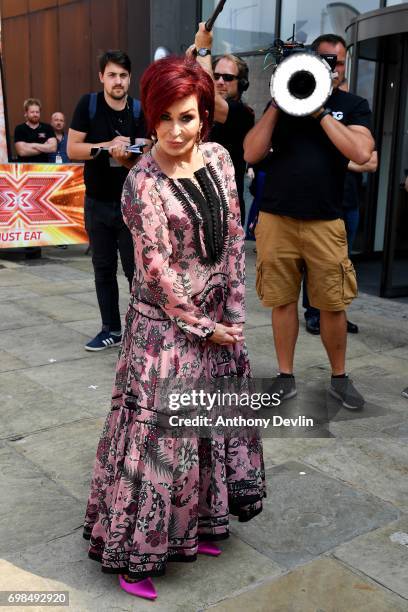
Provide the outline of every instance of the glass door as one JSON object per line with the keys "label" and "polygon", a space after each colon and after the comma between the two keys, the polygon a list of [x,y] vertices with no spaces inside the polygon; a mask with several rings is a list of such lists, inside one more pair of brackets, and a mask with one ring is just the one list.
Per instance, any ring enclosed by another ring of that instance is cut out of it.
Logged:
{"label": "glass door", "polygon": [[[379,132],[375,120],[378,115],[377,111],[378,103],[378,86],[381,62],[378,41],[369,41],[350,48],[349,52],[357,54],[351,87],[353,92],[368,100],[371,109],[373,113],[373,123],[372,128],[375,135]],[[375,195],[377,191],[377,174],[362,173],[359,191],[360,201],[360,217],[358,229],[353,245],[353,254],[362,254],[373,253],[373,237],[375,225],[376,209]],[[350,58],[349,64],[350,68],[354,58]]]}
{"label": "glass door", "polygon": [[[385,127],[384,132],[385,138],[383,142],[381,168],[380,173],[384,172],[384,188],[381,189],[381,175],[380,177],[379,200],[382,196],[386,202],[386,208],[383,220],[377,217],[377,226],[376,243],[380,248],[383,242],[383,262],[380,295],[384,297],[408,296],[408,193],[405,188],[405,182],[408,172],[408,35],[398,36],[399,62],[389,64],[385,81],[386,90],[384,116]],[[387,99],[394,105],[395,113],[390,113],[393,121],[387,119]],[[388,177],[385,176],[388,169]]]}

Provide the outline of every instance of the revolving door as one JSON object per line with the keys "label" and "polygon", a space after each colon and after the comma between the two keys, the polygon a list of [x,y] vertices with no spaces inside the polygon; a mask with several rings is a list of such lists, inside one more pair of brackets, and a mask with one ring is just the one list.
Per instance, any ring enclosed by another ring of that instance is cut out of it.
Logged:
{"label": "revolving door", "polygon": [[352,22],[347,31],[351,65],[351,90],[369,99],[373,109],[374,123],[373,127],[379,158],[379,167],[377,173],[368,177],[365,191],[359,240],[360,251],[381,257],[381,268],[380,295],[384,297],[408,296],[408,193],[404,187],[408,171],[408,3],[361,15]]}

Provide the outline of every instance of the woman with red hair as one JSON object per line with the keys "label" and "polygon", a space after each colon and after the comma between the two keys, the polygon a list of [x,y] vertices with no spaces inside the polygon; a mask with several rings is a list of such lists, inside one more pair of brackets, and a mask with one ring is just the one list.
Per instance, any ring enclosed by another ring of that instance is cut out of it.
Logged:
{"label": "woman with red hair", "polygon": [[229,513],[245,522],[260,513],[265,492],[261,441],[257,435],[230,435],[212,431],[206,438],[186,433],[180,438],[170,430],[159,436],[165,401],[159,391],[162,383],[180,391],[190,390],[202,380],[213,382],[227,376],[243,381],[251,375],[242,329],[245,315],[244,294],[244,233],[240,223],[240,211],[232,163],[227,151],[216,143],[203,143],[212,123],[214,110],[214,86],[211,78],[196,62],[180,58],[166,58],[154,62],[145,72],[141,81],[142,107],[155,145],[129,173],[122,195],[123,216],[133,236],[136,267],[126,325],[118,361],[111,409],[99,444],[85,521],[84,536],[90,540],[89,556],[101,562],[103,571],[119,574],[121,588],[134,595],[154,600],[156,592],[150,577],[164,575],[167,561],[195,561],[198,552],[217,556],[222,552],[213,542],[229,537]]}

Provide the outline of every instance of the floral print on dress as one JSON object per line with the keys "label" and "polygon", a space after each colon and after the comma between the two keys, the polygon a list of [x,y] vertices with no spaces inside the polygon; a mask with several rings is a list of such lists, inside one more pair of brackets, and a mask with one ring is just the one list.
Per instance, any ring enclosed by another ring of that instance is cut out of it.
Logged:
{"label": "floral print on dress", "polygon": [[184,190],[182,195],[190,201],[187,208],[176,194],[184,187],[164,175],[150,154],[144,155],[138,165],[130,171],[123,190],[122,203],[123,216],[133,236],[136,268],[114,383],[111,410],[107,417],[98,447],[84,525],[84,537],[90,540],[89,556],[100,562],[104,572],[125,573],[135,578],[163,575],[168,561],[190,561],[196,559],[198,539],[215,540],[229,537],[229,514],[235,514],[243,522],[261,512],[265,486],[261,441],[255,435],[231,438],[214,433],[211,438],[190,438],[165,437],[160,434],[157,424],[161,406],[157,389],[161,380],[190,385],[203,378],[215,380],[224,376],[250,377],[250,368],[245,343],[223,346],[212,343],[209,337],[218,322],[245,323],[245,296],[244,238],[232,163],[227,151],[216,143],[205,143],[201,149],[210,180],[219,197],[221,221],[225,217],[225,247],[218,263],[208,264],[198,253],[206,255],[202,216],[190,194]]}

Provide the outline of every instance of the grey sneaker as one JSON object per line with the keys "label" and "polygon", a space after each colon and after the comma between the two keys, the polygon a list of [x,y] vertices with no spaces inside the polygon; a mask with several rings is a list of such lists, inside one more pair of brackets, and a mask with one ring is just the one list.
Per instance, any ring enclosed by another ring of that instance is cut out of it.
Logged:
{"label": "grey sneaker", "polygon": [[363,408],[365,401],[363,397],[354,386],[353,382],[350,378],[347,377],[343,378],[332,378],[329,392],[332,396],[341,401],[344,407],[351,410],[358,410]]}
{"label": "grey sneaker", "polygon": [[278,375],[273,380],[272,385],[268,388],[268,392],[270,395],[277,394],[279,397],[281,402],[292,398],[296,396],[297,392],[295,378],[288,378],[282,377]]}

